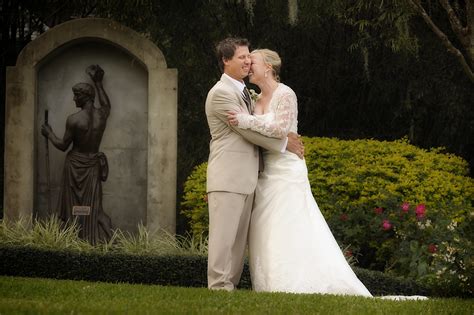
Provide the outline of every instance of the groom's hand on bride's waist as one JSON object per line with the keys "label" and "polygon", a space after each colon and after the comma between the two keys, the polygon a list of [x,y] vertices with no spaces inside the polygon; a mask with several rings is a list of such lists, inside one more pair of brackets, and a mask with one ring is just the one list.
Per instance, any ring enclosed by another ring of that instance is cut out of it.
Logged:
{"label": "groom's hand on bride's waist", "polygon": [[297,155],[300,159],[304,159],[304,146],[301,140],[301,136],[293,132],[288,133],[288,137],[287,150]]}

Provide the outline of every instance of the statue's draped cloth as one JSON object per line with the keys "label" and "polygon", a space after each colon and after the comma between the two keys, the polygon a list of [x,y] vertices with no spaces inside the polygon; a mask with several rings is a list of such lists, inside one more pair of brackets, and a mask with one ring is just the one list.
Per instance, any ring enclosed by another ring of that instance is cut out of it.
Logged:
{"label": "statue's draped cloth", "polygon": [[[75,217],[80,229],[79,236],[92,244],[96,244],[98,240],[108,240],[111,236],[111,219],[104,213],[102,205],[102,181],[106,181],[108,174],[108,163],[105,154],[101,152],[88,154],[71,151],[69,151],[65,158],[63,174],[63,180],[58,207],[60,218],[66,222],[72,222]],[[90,206],[90,215],[73,216],[73,206]]]}

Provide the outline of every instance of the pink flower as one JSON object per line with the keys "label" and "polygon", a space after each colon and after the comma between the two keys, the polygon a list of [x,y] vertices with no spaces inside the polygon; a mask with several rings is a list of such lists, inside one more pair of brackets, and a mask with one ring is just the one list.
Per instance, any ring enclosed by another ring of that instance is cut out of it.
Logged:
{"label": "pink flower", "polygon": [[408,212],[410,208],[410,204],[408,202],[404,202],[401,206],[402,211],[405,213],[407,213]]}
{"label": "pink flower", "polygon": [[347,221],[348,219],[348,215],[345,213],[344,213],[340,215],[340,220],[343,221]]}
{"label": "pink flower", "polygon": [[429,244],[428,247],[428,251],[431,253],[436,253],[438,249],[436,245],[434,244]]}
{"label": "pink flower", "polygon": [[375,213],[378,214],[378,215],[383,213],[384,209],[385,208],[379,207],[378,207],[374,209]]}
{"label": "pink flower", "polygon": [[348,257],[352,257],[353,256],[353,252],[351,250],[347,250],[345,253],[345,256]]}
{"label": "pink flower", "polygon": [[425,216],[426,208],[425,204],[421,204],[417,205],[415,212],[416,213],[416,217],[419,219],[423,218]]}
{"label": "pink flower", "polygon": [[386,231],[390,230],[392,227],[392,223],[391,225],[390,221],[385,219],[386,220],[383,220],[382,224],[382,228]]}

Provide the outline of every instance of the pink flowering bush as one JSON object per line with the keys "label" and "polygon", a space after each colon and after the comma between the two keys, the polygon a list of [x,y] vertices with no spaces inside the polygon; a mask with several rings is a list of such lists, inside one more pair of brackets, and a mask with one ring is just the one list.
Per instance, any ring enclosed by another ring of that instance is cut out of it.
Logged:
{"label": "pink flowering bush", "polygon": [[417,218],[421,220],[422,219],[425,217],[426,206],[424,204],[421,204],[417,205],[415,210],[416,216]]}
{"label": "pink flowering bush", "polygon": [[392,225],[389,220],[383,220],[382,225],[383,230],[387,231],[391,229],[392,227]]}
{"label": "pink flowering bush", "polygon": [[[442,292],[446,292],[447,288],[453,293],[460,295],[472,294],[472,276],[474,247],[469,236],[472,235],[472,219],[469,215],[462,219],[451,219],[449,214],[439,209],[428,209],[423,203],[411,205],[407,202],[388,202],[382,207],[376,207],[374,211],[366,211],[368,215],[364,218],[354,214],[352,217],[346,214],[346,220],[337,222],[331,221],[330,223],[339,240],[350,245],[352,255],[359,255],[359,260],[363,260],[365,255],[372,257],[368,267],[419,280],[426,283]],[[367,229],[359,229],[362,224]],[[361,241],[368,238],[369,242]]]}

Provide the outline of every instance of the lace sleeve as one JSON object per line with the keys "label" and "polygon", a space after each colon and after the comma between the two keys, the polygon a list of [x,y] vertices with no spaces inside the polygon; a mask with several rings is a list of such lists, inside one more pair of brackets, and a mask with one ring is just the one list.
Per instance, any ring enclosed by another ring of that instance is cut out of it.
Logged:
{"label": "lace sleeve", "polygon": [[261,134],[269,137],[278,138],[282,138],[286,137],[290,129],[292,122],[296,119],[297,111],[297,101],[296,96],[292,93],[284,93],[279,100],[274,110],[275,116],[273,120],[267,120],[265,116],[255,116],[243,113],[237,115],[238,127],[242,129],[250,129],[260,133]]}

